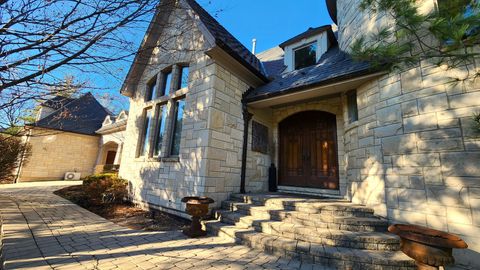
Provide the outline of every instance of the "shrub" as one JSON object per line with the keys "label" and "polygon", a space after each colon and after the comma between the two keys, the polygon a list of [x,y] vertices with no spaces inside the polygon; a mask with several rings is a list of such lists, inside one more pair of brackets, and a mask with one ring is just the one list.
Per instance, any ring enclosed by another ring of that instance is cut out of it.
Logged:
{"label": "shrub", "polygon": [[[20,138],[12,136],[0,134],[0,183],[12,183],[17,169],[21,166],[20,161],[26,163],[31,153],[31,149],[30,145],[24,142]],[[21,160],[22,156],[25,157]]]}
{"label": "shrub", "polygon": [[127,187],[129,183],[125,180],[112,173],[107,173],[103,174],[100,174],[88,176],[83,179],[83,185],[85,192],[90,198],[94,204],[106,203],[109,204],[114,204],[123,202],[126,198],[128,194]]}
{"label": "shrub", "polygon": [[476,113],[473,115],[473,119],[476,130],[480,132],[480,113]]}

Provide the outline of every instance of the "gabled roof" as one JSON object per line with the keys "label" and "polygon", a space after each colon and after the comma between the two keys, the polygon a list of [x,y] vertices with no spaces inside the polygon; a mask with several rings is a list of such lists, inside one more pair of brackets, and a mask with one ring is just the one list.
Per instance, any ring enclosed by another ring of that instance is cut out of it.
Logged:
{"label": "gabled roof", "polygon": [[57,130],[90,135],[95,135],[95,131],[101,127],[106,116],[111,113],[99,103],[91,93],[87,93],[81,97],[73,100],[48,116],[30,125],[31,126]]}
{"label": "gabled roof", "polygon": [[330,42],[335,43],[336,43],[336,39],[334,38],[331,25],[323,25],[325,26],[315,27],[311,27],[304,32],[292,38],[291,38],[284,42],[279,45],[283,50],[286,46],[287,46],[295,43],[301,41],[301,40],[321,33],[327,31],[329,31],[328,36],[330,40]]}
{"label": "gabled roof", "polygon": [[61,96],[55,96],[54,98],[47,100],[44,102],[40,104],[40,106],[45,107],[51,108],[52,109],[57,110],[64,106],[75,99]]}
{"label": "gabled roof", "polygon": [[265,85],[252,90],[245,98],[246,102],[251,102],[272,97],[303,90],[309,87],[313,87],[325,85],[361,76],[375,73],[379,71],[382,67],[374,68],[367,62],[359,62],[355,61],[346,53],[340,50],[338,46],[332,47],[324,54],[316,65],[302,69],[280,74],[269,83]]}
{"label": "gabled roof", "polygon": [[262,52],[261,52],[255,55],[262,63],[264,67],[269,78],[272,78],[277,76],[282,72],[284,71],[286,67],[284,63],[284,53],[283,49],[277,46]]}
{"label": "gabled roof", "polygon": [[[184,0],[199,18],[205,29],[214,40],[215,45],[222,49],[256,76],[265,82],[269,81],[265,71],[260,60],[245,47],[214,18],[194,0]],[[154,44],[158,39],[162,32],[161,26],[162,22],[168,19],[168,15],[173,9],[172,1],[168,0],[161,1],[156,13],[150,24],[145,36],[127,76],[121,90],[122,94],[131,95],[131,89],[126,88],[137,83],[147,64],[141,62],[147,62],[153,51]]]}
{"label": "gabled roof", "polygon": [[266,82],[268,82],[267,76],[260,60],[253,54],[214,18],[194,0],[187,0],[187,2],[196,13],[207,29],[214,38],[216,45],[224,50],[253,73]]}

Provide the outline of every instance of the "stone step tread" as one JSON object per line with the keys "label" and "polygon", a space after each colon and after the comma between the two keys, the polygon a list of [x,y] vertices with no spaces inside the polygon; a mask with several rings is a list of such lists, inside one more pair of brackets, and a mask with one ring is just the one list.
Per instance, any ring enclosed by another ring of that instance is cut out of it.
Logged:
{"label": "stone step tread", "polygon": [[215,211],[220,215],[223,215],[229,219],[237,222],[241,222],[252,227],[265,226],[269,226],[277,231],[284,232],[289,232],[311,236],[314,235],[315,237],[333,239],[343,239],[362,242],[373,243],[389,243],[396,244],[400,242],[397,236],[393,234],[385,232],[362,232],[339,230],[306,226],[279,221],[265,220],[258,220],[251,216],[247,216],[239,213],[222,210]]}
{"label": "stone step tread", "polygon": [[331,246],[312,243],[275,236],[255,231],[251,229],[240,229],[234,226],[223,223],[217,220],[204,222],[210,231],[217,232],[221,231],[233,238],[238,242],[245,243],[257,243],[250,246],[261,245],[265,250],[272,249],[282,249],[286,251],[293,252],[300,254],[308,254],[316,258],[321,258],[322,260],[326,258],[339,260],[343,260],[355,263],[371,264],[397,267],[404,267],[414,269],[415,264],[413,260],[400,251],[391,251],[365,250]]}
{"label": "stone step tread", "polygon": [[348,220],[347,218],[371,218],[369,222],[384,226],[387,226],[386,220],[373,215],[373,212],[366,212],[354,210],[330,210],[310,212],[304,212],[300,210],[291,210],[282,208],[266,206],[258,206],[246,203],[242,203],[233,201],[224,201],[222,204],[222,209],[226,210],[242,212],[249,215],[266,215],[272,219],[278,220],[282,220],[286,218],[290,218],[320,222],[321,221],[330,222],[340,224],[358,224],[358,222],[352,222],[353,219]]}
{"label": "stone step tread", "polygon": [[279,211],[310,210],[315,210],[310,212],[333,211],[355,211],[360,212],[369,213],[373,214],[373,209],[360,205],[353,204],[349,203],[316,203],[309,203],[295,204],[291,205],[280,203],[278,204],[272,203],[268,205],[261,205],[253,204],[248,202],[244,202],[233,200],[227,200],[222,203],[228,205],[233,206],[245,209],[250,209],[270,211]]}

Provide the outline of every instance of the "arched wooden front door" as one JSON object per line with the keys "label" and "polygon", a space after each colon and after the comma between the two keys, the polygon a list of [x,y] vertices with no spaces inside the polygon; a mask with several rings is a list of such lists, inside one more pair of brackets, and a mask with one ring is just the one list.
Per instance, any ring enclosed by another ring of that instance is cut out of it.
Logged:
{"label": "arched wooden front door", "polygon": [[279,126],[280,146],[279,158],[280,162],[279,169],[279,185],[301,187],[328,189],[339,189],[336,125],[336,116],[327,112],[315,111],[306,111],[291,116],[282,121]]}

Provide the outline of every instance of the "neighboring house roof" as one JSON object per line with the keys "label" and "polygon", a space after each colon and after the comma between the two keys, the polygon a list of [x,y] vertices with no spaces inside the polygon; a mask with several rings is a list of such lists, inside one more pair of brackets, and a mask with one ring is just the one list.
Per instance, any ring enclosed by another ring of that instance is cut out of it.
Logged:
{"label": "neighboring house roof", "polygon": [[101,128],[96,131],[97,134],[107,134],[115,132],[120,131],[126,130],[126,127],[128,119],[128,111],[121,111],[118,116],[113,116],[109,115],[103,120]]}
{"label": "neighboring house roof", "polygon": [[[256,76],[267,83],[269,80],[260,60],[257,58],[230,33],[225,28],[194,0],[184,0],[187,4],[198,16],[204,27],[213,38],[216,46],[219,47],[231,56]],[[165,25],[164,21],[168,19],[168,15],[172,10],[171,0],[161,1],[156,13],[150,24],[143,41],[140,47],[123,85],[121,89],[121,93],[130,96],[134,93],[135,86],[143,73],[146,66],[147,59],[151,56],[156,43],[162,32],[160,25]]]}
{"label": "neighboring house roof", "polygon": [[330,40],[332,43],[336,43],[336,41],[333,34],[331,25],[323,25],[325,26],[315,27],[311,27],[304,32],[292,38],[291,38],[284,42],[279,45],[283,50],[286,46],[287,46],[298,42],[304,39],[312,36],[317,35],[323,32],[328,31],[328,36]]}
{"label": "neighboring house roof", "polygon": [[87,93],[81,97],[73,100],[46,117],[34,123],[29,125],[30,126],[64,131],[89,135],[96,135],[95,131],[101,127],[106,116],[111,113],[99,103],[91,93]]}
{"label": "neighboring house roof", "polygon": [[338,46],[332,47],[324,54],[316,65],[302,69],[280,74],[271,82],[265,85],[252,90],[246,95],[245,100],[250,102],[302,90],[308,87],[312,87],[324,85],[348,79],[378,72],[379,68],[373,68],[368,62],[359,62],[355,61],[346,53],[340,50]]}
{"label": "neighboring house roof", "polygon": [[255,56],[262,62],[268,76],[271,78],[278,76],[280,73],[284,71],[286,67],[284,63],[284,53],[283,49],[277,46],[278,47],[275,47],[259,53]]}
{"label": "neighboring house roof", "polygon": [[45,107],[51,108],[52,109],[57,110],[64,106],[75,99],[61,96],[55,96],[54,98],[47,100],[44,102],[40,104],[40,106]]}

